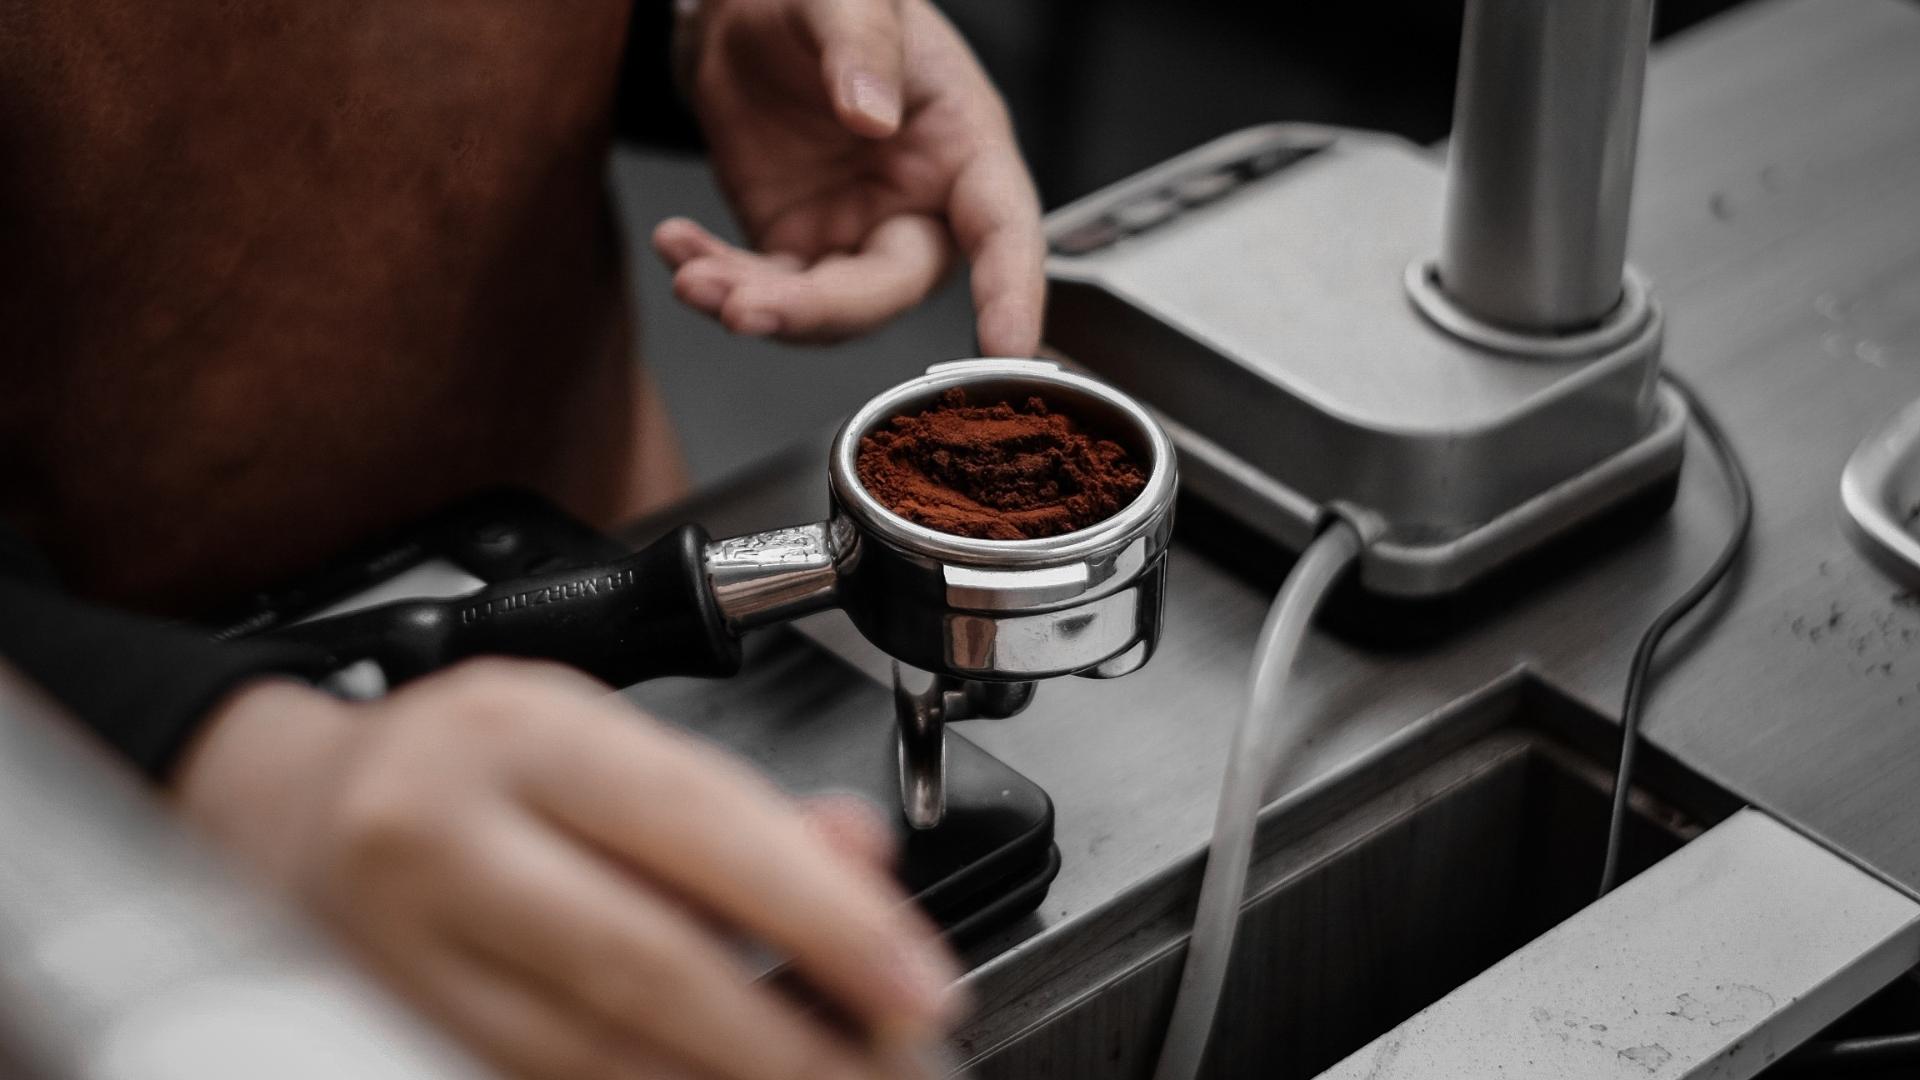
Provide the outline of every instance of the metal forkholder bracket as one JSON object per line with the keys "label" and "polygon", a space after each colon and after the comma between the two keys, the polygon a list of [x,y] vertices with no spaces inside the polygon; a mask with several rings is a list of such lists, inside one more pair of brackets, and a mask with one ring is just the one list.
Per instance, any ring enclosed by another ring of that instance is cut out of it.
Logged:
{"label": "metal forkholder bracket", "polygon": [[892,666],[902,809],[910,825],[917,829],[935,828],[945,816],[946,764],[945,724],[970,719],[1004,719],[1018,714],[1032,701],[1036,682],[982,682],[912,669],[896,661]]}

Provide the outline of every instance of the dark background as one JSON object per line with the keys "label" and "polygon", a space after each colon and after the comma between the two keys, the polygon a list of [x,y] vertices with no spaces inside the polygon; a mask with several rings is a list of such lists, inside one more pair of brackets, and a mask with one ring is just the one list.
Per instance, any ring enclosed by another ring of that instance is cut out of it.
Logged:
{"label": "dark background", "polygon": [[[1234,3],[1218,0],[946,0],[941,4],[966,35],[1007,97],[1046,206],[1050,209],[1231,130],[1275,120],[1299,120],[1389,130],[1420,142],[1438,141],[1448,132],[1461,0],[1382,0],[1368,4]],[[973,354],[970,307],[957,277],[920,308],[863,341],[825,348],[795,348],[732,338],[704,319],[679,308],[646,239],[654,222],[681,213],[736,235],[699,159],[622,150],[613,165],[613,182],[628,231],[644,358],[660,382],[680,426],[695,483],[709,484],[794,441],[827,428],[873,393],[939,360]],[[1665,37],[1731,6],[1736,0],[1665,0],[1658,8],[1656,38]]]}

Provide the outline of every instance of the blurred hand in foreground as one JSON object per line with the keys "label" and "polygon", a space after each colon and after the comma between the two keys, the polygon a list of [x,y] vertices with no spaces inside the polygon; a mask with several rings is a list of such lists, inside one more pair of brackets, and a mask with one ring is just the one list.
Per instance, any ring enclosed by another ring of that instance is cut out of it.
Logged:
{"label": "blurred hand in foreground", "polygon": [[[637,712],[589,678],[556,666],[488,659],[432,675],[375,702],[348,705],[295,682],[257,682],[237,692],[213,715],[175,780],[185,814],[317,913],[412,1000],[514,1076],[580,1079],[696,1076],[750,1080],[847,1079],[913,1076],[908,1060],[956,1019],[955,967],[937,936],[885,873],[892,838],[874,812],[849,798],[795,805],[738,762]],[[750,975],[733,942],[760,941],[779,953],[840,1018],[830,1023]]]}

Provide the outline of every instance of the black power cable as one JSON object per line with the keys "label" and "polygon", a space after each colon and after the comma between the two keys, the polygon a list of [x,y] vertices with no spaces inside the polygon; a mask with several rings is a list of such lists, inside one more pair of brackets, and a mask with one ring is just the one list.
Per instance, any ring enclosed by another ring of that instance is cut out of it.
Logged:
{"label": "black power cable", "polygon": [[1707,571],[1653,619],[1640,638],[1631,662],[1624,696],[1621,746],[1615,779],[1605,855],[1599,891],[1603,897],[1617,884],[1635,757],[1654,656],[1664,636],[1725,578],[1744,546],[1752,525],[1752,491],[1743,465],[1718,421],[1690,385],[1668,372],[1664,378],[1680,393],[1717,459],[1732,493],[1734,524],[1725,543]]}
{"label": "black power cable", "polygon": [[[1669,373],[1664,378],[1680,393],[1717,459],[1732,495],[1734,524],[1713,564],[1692,586],[1657,615],[1640,637],[1630,666],[1622,713],[1622,739],[1614,786],[1600,890],[1602,897],[1617,885],[1634,763],[1653,660],[1663,637],[1727,576],[1750,535],[1753,512],[1751,486],[1743,465],[1721,425],[1690,385]],[[1784,1073],[1822,1072],[1830,1075],[1920,1065],[1920,1033],[1916,1032],[1810,1043],[1783,1059],[1778,1068]]]}

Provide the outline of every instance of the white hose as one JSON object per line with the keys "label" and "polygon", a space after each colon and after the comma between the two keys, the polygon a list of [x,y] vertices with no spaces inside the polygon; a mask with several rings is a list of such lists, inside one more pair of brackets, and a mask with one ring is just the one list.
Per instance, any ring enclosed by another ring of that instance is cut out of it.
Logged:
{"label": "white hose", "polygon": [[1229,756],[1182,977],[1154,1080],[1193,1080],[1198,1076],[1227,974],[1240,916],[1262,795],[1280,767],[1295,765],[1312,729],[1308,718],[1286,709],[1283,692],[1308,627],[1329,590],[1362,549],[1361,537],[1347,522],[1336,520],[1309,544],[1271,606],[1256,645],[1246,706]]}

